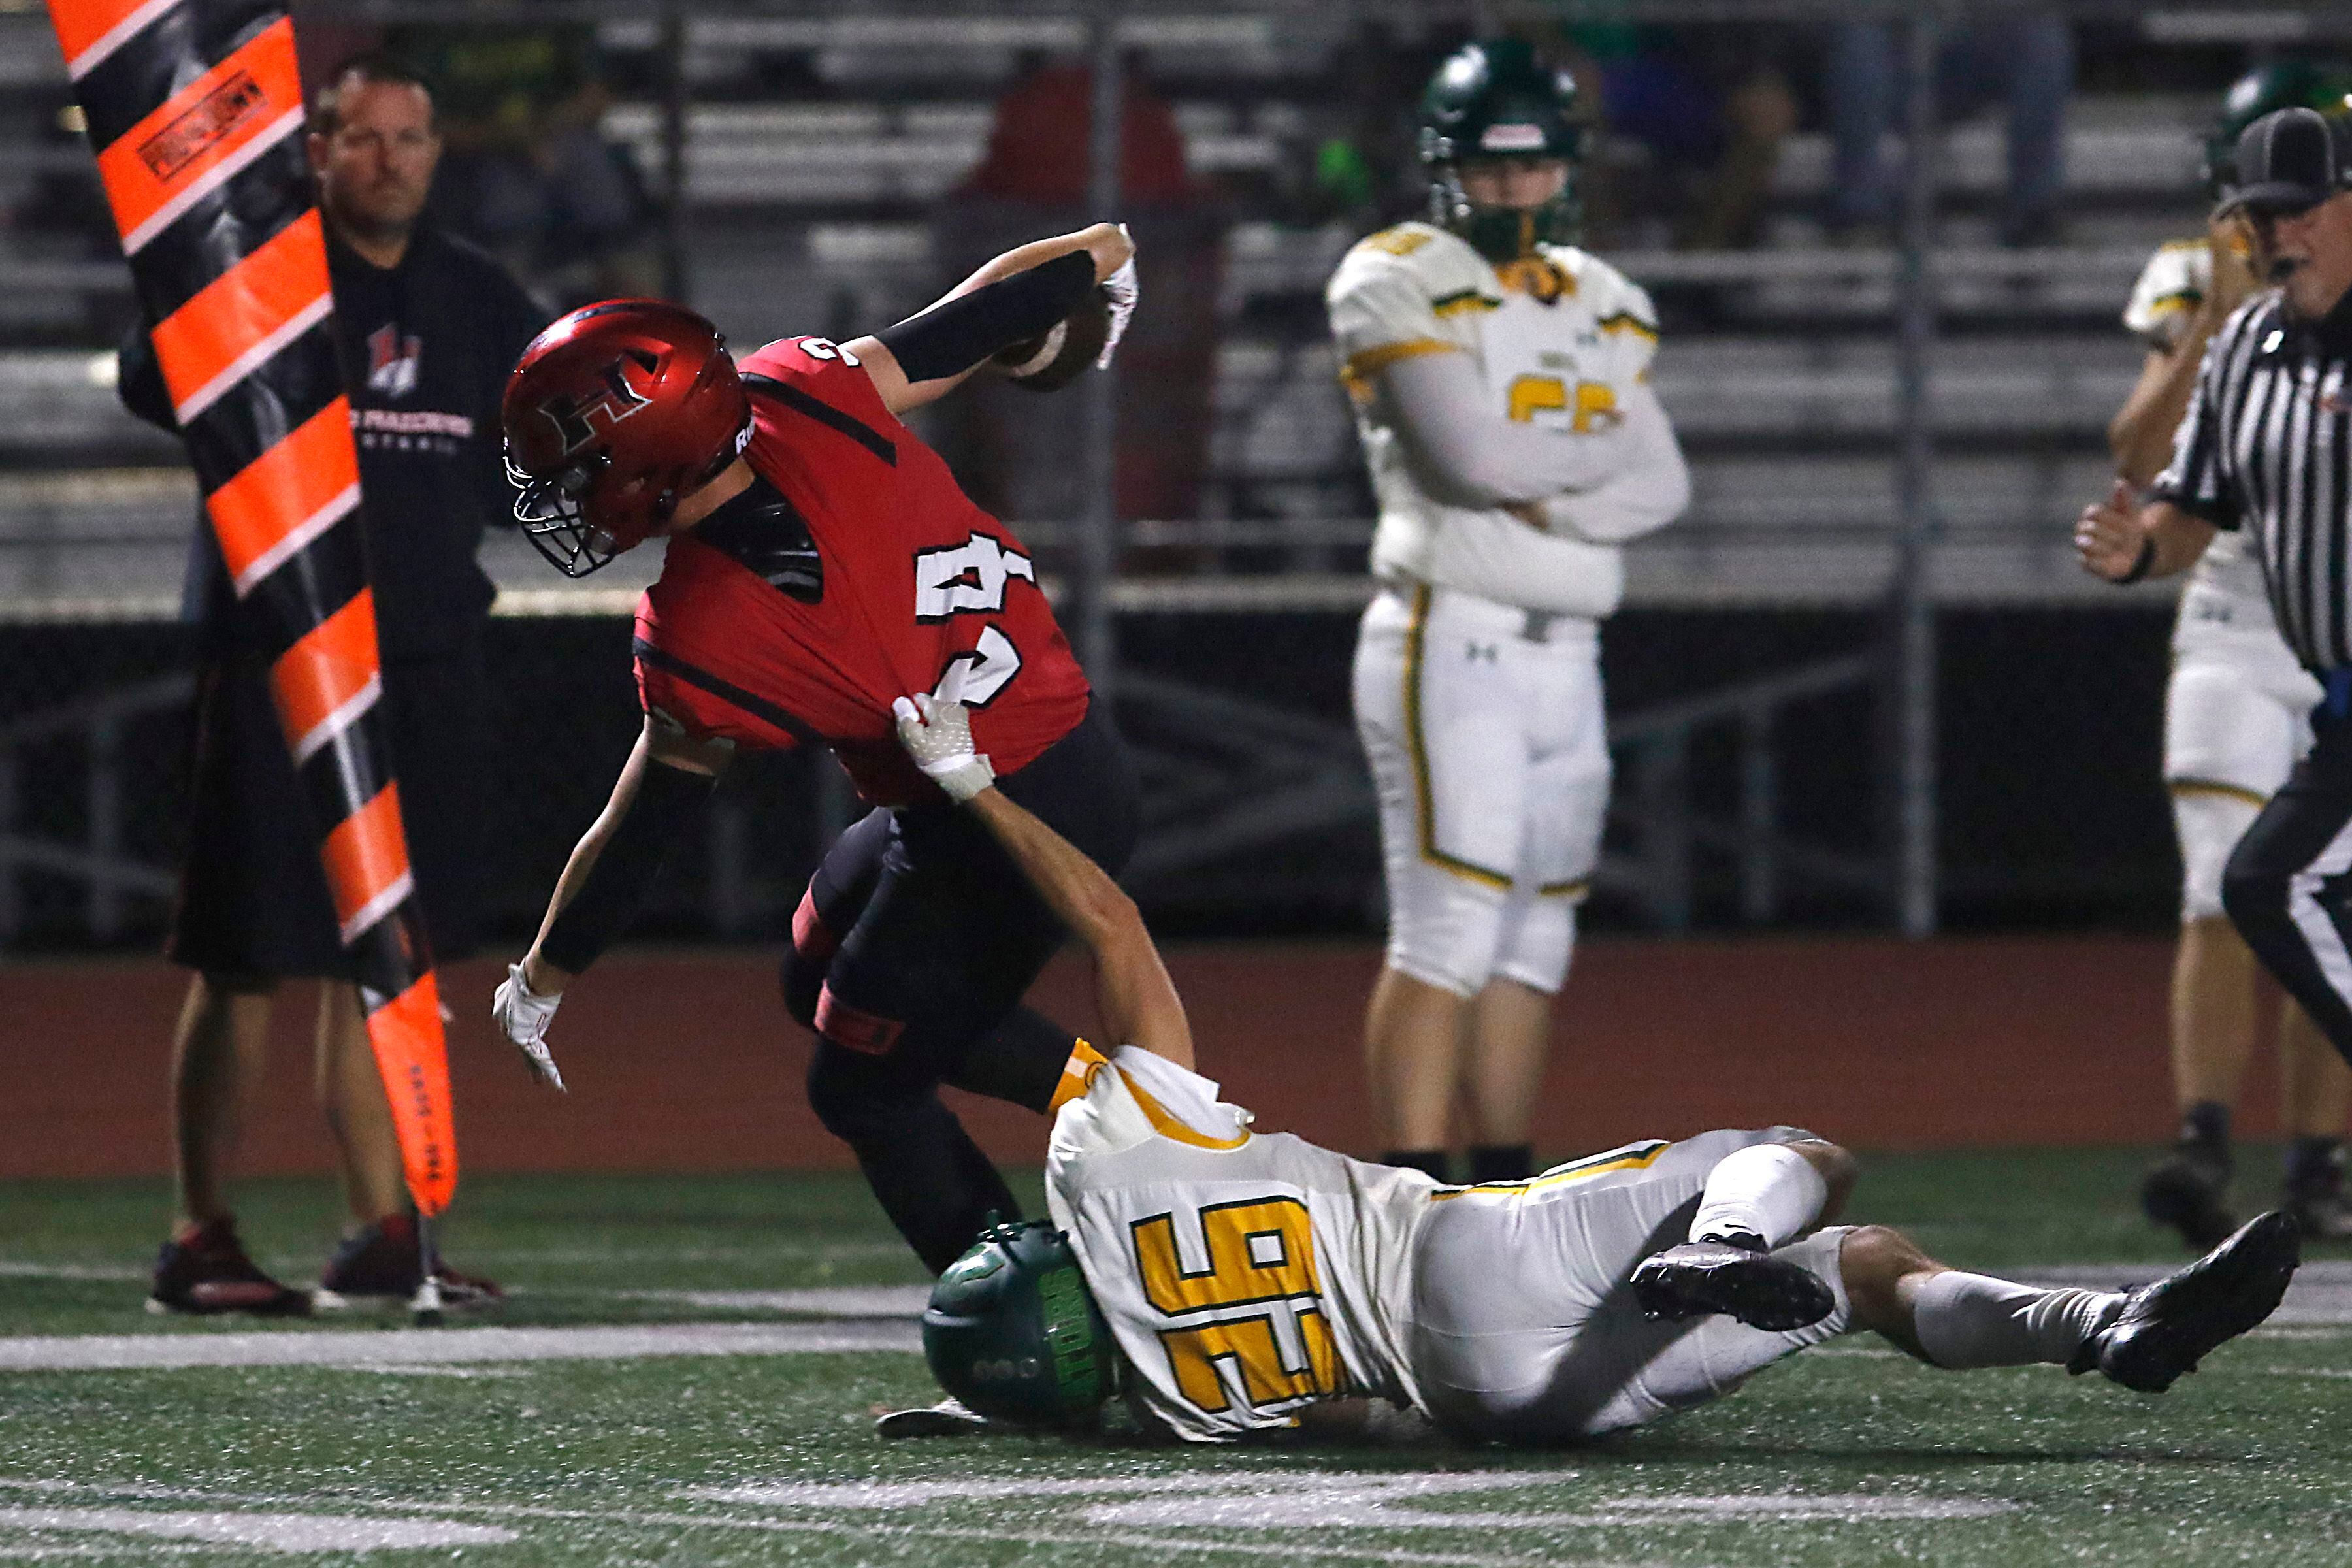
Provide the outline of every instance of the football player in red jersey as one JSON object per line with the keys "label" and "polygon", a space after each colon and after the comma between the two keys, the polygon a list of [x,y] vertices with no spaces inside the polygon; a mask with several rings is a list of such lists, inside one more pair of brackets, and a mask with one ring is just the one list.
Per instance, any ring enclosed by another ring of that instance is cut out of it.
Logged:
{"label": "football player in red jersey", "polygon": [[525,531],[559,568],[580,576],[648,537],[667,536],[666,566],[637,610],[635,649],[646,726],[604,812],[572,852],[534,945],[497,993],[499,1026],[561,1088],[543,1036],[564,987],[626,926],[667,845],[691,824],[735,751],[829,745],[874,808],[831,847],[798,908],[782,977],[787,1008],[819,1037],[807,1083],[814,1110],[853,1149],[888,1215],[934,1272],[956,1258],[995,1212],[1017,1212],[1007,1187],[936,1093],[942,1082],[1045,1110],[1072,1047],[1072,1035],[1019,1004],[1065,932],[1049,910],[897,745],[891,702],[908,689],[960,693],[1003,791],[1115,871],[1131,850],[1138,826],[1137,776],[1113,730],[1089,712],[1089,689],[1018,539],[963,495],[945,466],[897,417],[947,393],[992,358],[1013,374],[1057,384],[1108,353],[1133,300],[1130,242],[1119,227],[1103,225],[1008,251],[919,315],[854,342],[785,338],[735,363],[711,325],[683,307],[635,300],[588,306],[557,321],[523,353],[501,414]]}

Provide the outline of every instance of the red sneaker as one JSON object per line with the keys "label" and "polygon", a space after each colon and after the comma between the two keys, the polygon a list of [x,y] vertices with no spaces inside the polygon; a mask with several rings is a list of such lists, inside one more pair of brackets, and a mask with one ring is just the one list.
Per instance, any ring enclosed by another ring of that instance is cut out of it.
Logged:
{"label": "red sneaker", "polygon": [[311,1308],[309,1295],[278,1283],[250,1260],[235,1232],[233,1217],[186,1226],[163,1245],[154,1269],[147,1310],[206,1314],[240,1311],[267,1316],[305,1316]]}
{"label": "red sneaker", "polygon": [[[356,1305],[362,1300],[407,1301],[418,1290],[422,1277],[415,1215],[402,1213],[381,1220],[345,1239],[327,1267],[312,1300],[320,1310],[339,1310]],[[454,1270],[436,1252],[435,1266],[446,1308],[482,1307],[503,1300],[504,1292],[495,1282]]]}

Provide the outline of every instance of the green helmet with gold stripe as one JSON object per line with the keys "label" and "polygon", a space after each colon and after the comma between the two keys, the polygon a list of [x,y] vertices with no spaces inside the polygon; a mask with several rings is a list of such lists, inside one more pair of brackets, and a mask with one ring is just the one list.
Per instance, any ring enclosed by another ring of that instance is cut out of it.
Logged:
{"label": "green helmet with gold stripe", "polygon": [[[1432,178],[1431,221],[1459,235],[1492,261],[1504,262],[1532,254],[1538,242],[1575,243],[1581,216],[1574,179],[1583,135],[1574,115],[1576,88],[1568,73],[1541,65],[1529,44],[1517,38],[1474,40],[1447,58],[1426,86],[1420,108],[1419,153]],[[1569,175],[1557,195],[1531,208],[1475,205],[1463,190],[1458,172],[1463,163],[1497,159],[1559,160],[1568,164]]]}
{"label": "green helmet with gold stripe", "polygon": [[2235,148],[2241,133],[2255,121],[2279,110],[2292,107],[2309,108],[2335,119],[2352,111],[2352,68],[2340,61],[2289,58],[2257,67],[2239,78],[2226,92],[2221,110],[2208,137],[2205,149],[2206,179],[2210,193],[2218,198],[2235,178]]}
{"label": "green helmet with gold stripe", "polygon": [[938,1279],[920,1323],[926,1360],[940,1386],[982,1416],[1032,1426],[1066,1426],[1087,1421],[1113,1390],[1115,1359],[1112,1335],[1081,1275],[1076,1254],[1066,1237],[1044,1219],[993,1225]]}

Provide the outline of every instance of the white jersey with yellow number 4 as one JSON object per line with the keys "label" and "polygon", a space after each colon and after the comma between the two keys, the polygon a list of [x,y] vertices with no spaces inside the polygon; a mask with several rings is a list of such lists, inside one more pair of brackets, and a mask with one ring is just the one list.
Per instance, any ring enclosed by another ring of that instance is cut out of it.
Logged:
{"label": "white jersey with yellow number 4", "polygon": [[1247,1112],[1217,1100],[1217,1084],[1131,1046],[1094,1065],[1086,1089],[1059,1110],[1050,1145],[1045,1183],[1053,1222],[1066,1233],[1146,1407],[1177,1435],[1193,1442],[1227,1441],[1254,1430],[1296,1425],[1297,1410],[1320,1399],[1357,1394],[1417,1405],[1403,1348],[1402,1317],[1412,1299],[1410,1273],[1414,1233],[1428,1215],[1434,1181],[1421,1173],[1359,1163],[1287,1134],[1255,1134]]}
{"label": "white jersey with yellow number 4", "polygon": [[1493,413],[1570,437],[1614,430],[1637,386],[1643,390],[1658,336],[1655,312],[1646,293],[1601,259],[1572,247],[1545,246],[1533,257],[1496,266],[1459,237],[1426,223],[1410,222],[1368,237],[1347,255],[1327,288],[1327,301],[1345,384],[1351,396],[1380,512],[1372,561],[1375,575],[1464,592],[1519,607],[1599,618],[1613,611],[1622,593],[1621,549],[1556,527],[1538,531],[1507,510],[1449,505],[1421,472],[1379,385],[1381,370],[1421,354],[1460,352],[1474,357]]}
{"label": "white jersey with yellow number 4", "polygon": [[[2220,531],[2192,572],[2183,593],[2175,637],[2176,650],[2201,644],[2228,646],[2247,633],[2276,642],[2275,617],[2268,601],[2260,565],[2249,554],[2238,531]],[[2212,286],[2211,251],[2207,241],[2184,239],[2165,244],[2153,253],[2136,282],[2123,316],[2123,325],[2156,353],[2175,353]],[[2292,659],[2279,641],[2277,654],[2292,667]],[[2252,651],[2256,658],[2272,650],[2259,647]]]}

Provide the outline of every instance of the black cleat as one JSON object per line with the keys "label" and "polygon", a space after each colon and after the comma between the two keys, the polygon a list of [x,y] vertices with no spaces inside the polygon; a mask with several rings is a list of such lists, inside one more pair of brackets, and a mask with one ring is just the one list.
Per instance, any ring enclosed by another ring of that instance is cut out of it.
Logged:
{"label": "black cleat", "polygon": [[2300,1260],[2300,1237],[2292,1215],[2274,1209],[2249,1222],[2207,1255],[2159,1280],[2130,1292],[2116,1318],[2088,1339],[2068,1365],[2071,1373],[2097,1370],[2115,1382],[2141,1392],[2162,1393],[2216,1347],[2260,1324],[2276,1309]]}
{"label": "black cleat", "polygon": [[2233,1232],[2238,1223],[2227,1202],[2231,1163],[2226,1152],[2185,1142],[2147,1173],[2139,1192],[2142,1210],[2154,1224],[2179,1231],[2189,1247],[2201,1253],[2212,1249]]}
{"label": "black cleat", "polygon": [[2305,1240],[2336,1241],[2352,1239],[2352,1202],[2347,1202],[2343,1170],[2330,1162],[2315,1173],[2291,1181],[2286,1187],[2284,1206],[2294,1220],[2298,1232]]}
{"label": "black cleat", "polygon": [[1706,1314],[1726,1314],[1752,1328],[1769,1331],[1788,1331],[1818,1322],[1835,1308],[1835,1297],[1830,1286],[1799,1265],[1775,1258],[1758,1245],[1752,1247],[1727,1241],[1706,1240],[1683,1244],[1654,1254],[1638,1266],[1630,1279],[1638,1303],[1650,1321],[1675,1321]]}

